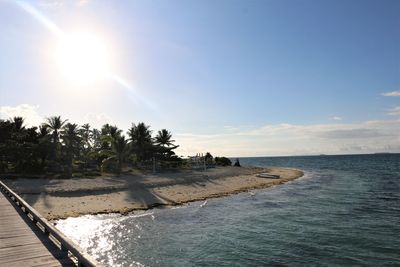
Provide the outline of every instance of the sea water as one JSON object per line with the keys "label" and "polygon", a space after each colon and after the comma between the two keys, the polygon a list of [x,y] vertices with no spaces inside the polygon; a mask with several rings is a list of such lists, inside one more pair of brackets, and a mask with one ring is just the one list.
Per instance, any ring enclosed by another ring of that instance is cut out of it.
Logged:
{"label": "sea water", "polygon": [[196,202],[175,208],[155,209],[129,216],[113,215],[85,216],[58,221],[57,227],[74,240],[91,255],[106,266],[346,266],[400,266],[400,154],[377,154],[371,155],[283,157],[240,158],[241,165],[270,166],[281,166],[301,169],[305,171],[305,176],[289,183],[274,187],[217,199],[210,199],[206,202]]}

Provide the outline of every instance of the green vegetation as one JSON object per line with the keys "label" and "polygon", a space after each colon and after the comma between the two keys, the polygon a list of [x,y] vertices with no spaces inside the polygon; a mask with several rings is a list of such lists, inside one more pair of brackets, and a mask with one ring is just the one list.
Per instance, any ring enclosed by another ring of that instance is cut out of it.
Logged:
{"label": "green vegetation", "polygon": [[37,174],[60,175],[66,178],[73,177],[80,173],[86,176],[98,175],[100,171],[120,173],[124,167],[140,167],[151,164],[152,158],[170,162],[179,162],[183,159],[176,156],[174,151],[178,146],[174,144],[171,132],[165,129],[158,131],[156,136],[152,137],[150,126],[142,122],[135,124],[128,130],[126,138],[118,127],[107,124],[103,125],[100,130],[93,128],[88,124],[79,126],[66,120],[62,120],[60,116],[54,116],[47,119],[45,123],[37,127],[24,127],[24,118],[18,117],[8,120],[0,120],[0,173],[15,174]]}
{"label": "green vegetation", "polygon": [[216,165],[223,166],[231,166],[232,164],[231,160],[229,158],[223,157],[216,157],[214,158]]}
{"label": "green vegetation", "polygon": [[211,153],[207,152],[205,156],[205,160],[208,165],[212,165],[214,162],[213,155],[212,157]]}

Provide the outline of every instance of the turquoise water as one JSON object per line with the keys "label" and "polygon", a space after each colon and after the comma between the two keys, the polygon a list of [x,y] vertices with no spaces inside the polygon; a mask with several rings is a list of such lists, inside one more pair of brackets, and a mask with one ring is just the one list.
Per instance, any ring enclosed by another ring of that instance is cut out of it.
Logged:
{"label": "turquoise water", "polygon": [[174,209],[156,209],[137,215],[124,216],[112,215],[86,216],[59,221],[57,227],[77,242],[92,255],[107,266],[342,266],[346,265],[359,266],[400,266],[400,154],[384,155],[330,156],[300,157],[246,158],[239,159],[242,164],[262,166],[282,166],[298,168],[305,170],[305,176],[292,182],[276,187],[254,191],[256,194],[244,193],[233,196],[194,203]]}

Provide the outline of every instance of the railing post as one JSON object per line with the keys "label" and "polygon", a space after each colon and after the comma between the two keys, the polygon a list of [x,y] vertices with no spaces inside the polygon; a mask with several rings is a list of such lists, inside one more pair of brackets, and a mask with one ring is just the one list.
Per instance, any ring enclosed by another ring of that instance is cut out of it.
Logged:
{"label": "railing post", "polygon": [[156,171],[156,166],[155,157],[152,158],[153,164],[153,173],[157,172]]}
{"label": "railing post", "polygon": [[60,242],[60,247],[61,251],[68,252],[68,250],[63,243],[64,242]]}

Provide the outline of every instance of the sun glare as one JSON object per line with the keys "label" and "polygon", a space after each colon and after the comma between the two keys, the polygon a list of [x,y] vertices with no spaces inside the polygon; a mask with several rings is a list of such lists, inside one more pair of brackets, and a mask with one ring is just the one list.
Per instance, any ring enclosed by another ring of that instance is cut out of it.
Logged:
{"label": "sun glare", "polygon": [[78,33],[74,34],[65,35],[61,40],[56,52],[56,60],[63,75],[71,82],[78,85],[85,85],[94,83],[102,79],[106,78],[110,70],[109,53],[106,44],[100,39],[93,34],[85,33]]}

